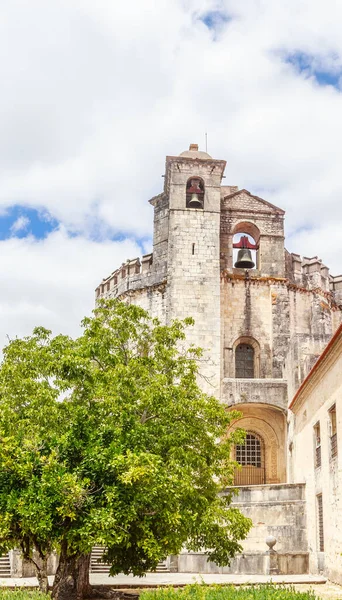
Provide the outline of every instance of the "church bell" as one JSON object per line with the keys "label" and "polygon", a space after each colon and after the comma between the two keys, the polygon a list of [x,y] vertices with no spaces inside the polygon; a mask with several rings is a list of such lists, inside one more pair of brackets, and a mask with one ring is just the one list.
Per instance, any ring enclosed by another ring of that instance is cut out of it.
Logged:
{"label": "church bell", "polygon": [[235,263],[235,268],[251,269],[255,267],[255,264],[252,259],[252,255],[250,250],[246,248],[239,249],[237,259]]}
{"label": "church bell", "polygon": [[199,197],[197,193],[193,193],[192,192],[191,197],[188,203],[189,208],[198,208],[202,209],[203,207],[203,202],[201,198]]}

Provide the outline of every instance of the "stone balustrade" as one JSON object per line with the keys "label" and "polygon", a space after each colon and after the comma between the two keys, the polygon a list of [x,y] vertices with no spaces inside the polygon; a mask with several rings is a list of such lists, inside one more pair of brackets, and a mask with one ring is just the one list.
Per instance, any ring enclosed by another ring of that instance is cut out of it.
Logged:
{"label": "stone balustrade", "polygon": [[265,404],[279,408],[285,412],[287,408],[287,384],[286,380],[280,379],[250,379],[224,378],[222,382],[222,394],[221,398],[224,403],[231,407],[242,404],[251,403]]}

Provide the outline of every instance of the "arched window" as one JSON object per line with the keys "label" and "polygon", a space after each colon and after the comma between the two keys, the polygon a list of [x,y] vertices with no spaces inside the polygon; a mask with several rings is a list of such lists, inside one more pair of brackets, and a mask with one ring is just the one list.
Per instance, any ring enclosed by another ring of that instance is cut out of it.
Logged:
{"label": "arched window", "polygon": [[234,485],[255,485],[265,483],[265,471],[264,448],[263,439],[253,432],[247,432],[244,444],[236,445],[235,450],[235,460],[241,465],[241,469],[237,469],[235,473]]}
{"label": "arched window", "polygon": [[189,208],[204,209],[204,184],[202,179],[197,177],[193,177],[188,180],[186,188],[186,207]]}
{"label": "arched window", "polygon": [[249,344],[245,343],[241,343],[236,346],[235,353],[235,378],[254,378],[254,348]]}

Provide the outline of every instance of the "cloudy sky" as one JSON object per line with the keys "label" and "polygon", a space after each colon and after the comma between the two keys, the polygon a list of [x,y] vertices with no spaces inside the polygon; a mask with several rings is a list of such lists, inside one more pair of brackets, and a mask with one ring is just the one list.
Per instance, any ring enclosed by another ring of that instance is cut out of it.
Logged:
{"label": "cloudy sky", "polygon": [[75,336],[81,319],[93,306],[95,285],[127,258],[133,258],[151,249],[152,209],[146,200],[162,190],[165,154],[180,154],[192,141],[204,149],[206,130],[208,134],[208,150],[213,157],[227,160],[225,184],[243,186],[287,211],[287,249],[309,256],[318,254],[336,275],[342,271],[342,150],[342,3],[337,0],[192,0],[13,0],[0,2],[0,281],[0,347],[11,336],[28,334],[37,323]]}

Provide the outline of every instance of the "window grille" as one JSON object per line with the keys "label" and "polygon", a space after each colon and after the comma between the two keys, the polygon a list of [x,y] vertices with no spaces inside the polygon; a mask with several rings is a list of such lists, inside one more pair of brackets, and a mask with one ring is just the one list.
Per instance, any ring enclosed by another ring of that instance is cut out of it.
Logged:
{"label": "window grille", "polygon": [[314,427],[314,434],[315,454],[315,468],[317,468],[321,467],[321,445],[320,428],[320,424],[321,423],[317,422]]}
{"label": "window grille", "polygon": [[330,440],[330,454],[331,458],[333,458],[337,456],[337,436],[336,413],[336,405],[334,405],[330,408],[329,413],[329,418]]}
{"label": "window grille", "polygon": [[244,445],[236,445],[235,450],[235,460],[241,465],[241,469],[237,469],[235,473],[235,477],[234,481],[235,485],[255,485],[265,483],[264,450],[264,445],[262,440],[254,434],[249,432],[246,436]]}
{"label": "window grille", "polygon": [[254,378],[254,350],[252,346],[248,344],[240,344],[236,347],[235,354],[235,374],[236,378]]}
{"label": "window grille", "polygon": [[317,510],[318,532],[318,548],[320,552],[324,552],[324,536],[323,515],[323,505],[322,494],[318,494],[320,495],[317,495]]}

